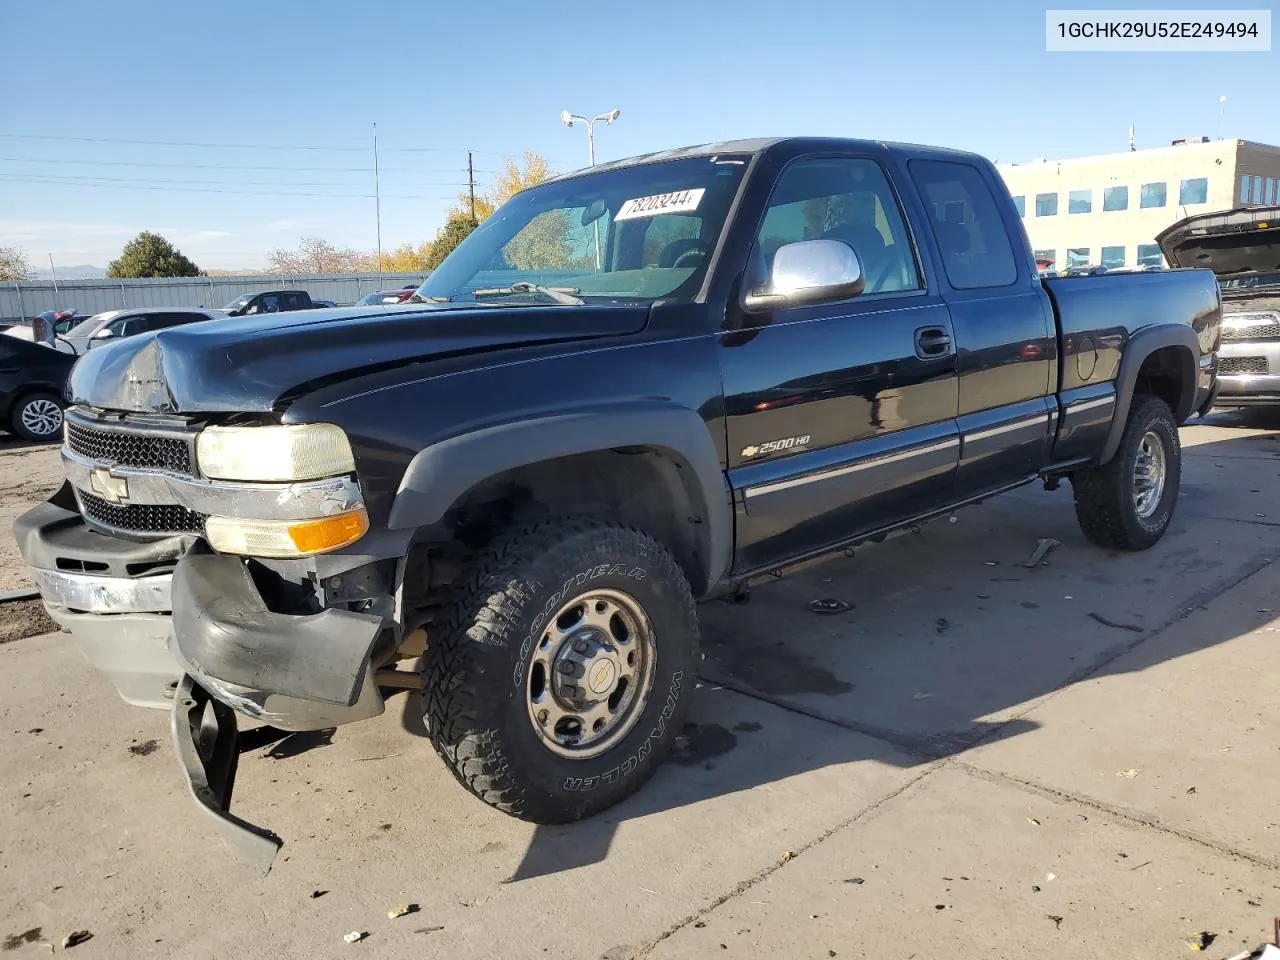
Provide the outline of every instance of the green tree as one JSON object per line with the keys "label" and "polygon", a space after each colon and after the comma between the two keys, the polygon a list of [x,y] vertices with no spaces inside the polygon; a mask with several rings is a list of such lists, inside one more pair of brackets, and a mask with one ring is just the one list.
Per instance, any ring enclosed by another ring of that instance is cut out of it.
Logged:
{"label": "green tree", "polygon": [[[554,174],[545,158],[530,149],[523,153],[523,168],[515,158],[507,158],[501,171],[496,175],[493,186],[487,193],[477,193],[475,200],[475,220],[482,223],[500,206],[516,194],[547,179]],[[458,194],[458,201],[453,209],[456,213],[471,215],[471,201],[469,191]]]}
{"label": "green tree", "polygon": [[119,279],[166,277],[193,277],[201,275],[197,265],[175,248],[169,241],[159,234],[144,231],[124,246],[121,256],[108,265],[107,277]]}
{"label": "green tree", "polygon": [[476,229],[478,223],[467,214],[456,212],[451,212],[444,226],[438,231],[425,262],[425,268],[435,270],[453,250]]}

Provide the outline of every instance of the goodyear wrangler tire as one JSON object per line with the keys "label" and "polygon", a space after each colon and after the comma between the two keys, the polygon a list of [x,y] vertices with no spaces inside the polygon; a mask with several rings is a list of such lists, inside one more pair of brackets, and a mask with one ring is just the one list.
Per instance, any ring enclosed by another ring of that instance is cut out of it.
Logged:
{"label": "goodyear wrangler tire", "polygon": [[539,823],[565,823],[593,815],[635,792],[655,771],[670,748],[693,688],[700,641],[690,585],[671,554],[651,537],[628,527],[587,519],[557,519],[510,530],[482,553],[464,578],[443,629],[430,636],[425,657],[425,724],[435,749],[460,782],[481,800],[516,817]]}

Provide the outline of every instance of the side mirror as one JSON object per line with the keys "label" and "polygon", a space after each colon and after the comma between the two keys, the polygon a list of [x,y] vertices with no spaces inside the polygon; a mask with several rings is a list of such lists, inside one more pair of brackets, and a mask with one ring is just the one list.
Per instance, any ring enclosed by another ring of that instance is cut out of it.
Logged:
{"label": "side mirror", "polygon": [[770,277],[759,289],[749,292],[744,299],[744,308],[749,312],[763,312],[792,307],[846,299],[856,296],[864,290],[865,282],[859,259],[853,249],[845,242],[829,239],[815,239],[782,245],[775,253]]}
{"label": "side mirror", "polygon": [[104,340],[109,339],[115,336],[115,332],[108,327],[104,327],[94,334],[92,340]]}

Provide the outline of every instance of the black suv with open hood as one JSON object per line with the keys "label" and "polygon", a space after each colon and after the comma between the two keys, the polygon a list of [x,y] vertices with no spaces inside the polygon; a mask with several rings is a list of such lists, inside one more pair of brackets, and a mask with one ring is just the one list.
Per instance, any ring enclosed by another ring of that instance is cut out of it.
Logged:
{"label": "black suv with open hood", "polygon": [[1166,258],[1175,267],[1208,267],[1218,276],[1223,301],[1222,342],[1218,361],[1219,387],[1218,406],[1280,404],[1280,206],[1244,208],[1189,217],[1173,225],[1156,237]]}

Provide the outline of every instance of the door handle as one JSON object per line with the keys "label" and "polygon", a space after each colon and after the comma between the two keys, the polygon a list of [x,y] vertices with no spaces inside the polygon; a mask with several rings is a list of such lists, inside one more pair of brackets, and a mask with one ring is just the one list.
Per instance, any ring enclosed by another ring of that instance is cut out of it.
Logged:
{"label": "door handle", "polygon": [[943,358],[952,354],[952,337],[946,329],[941,327],[927,327],[916,330],[915,335],[915,352],[918,357],[925,360]]}

